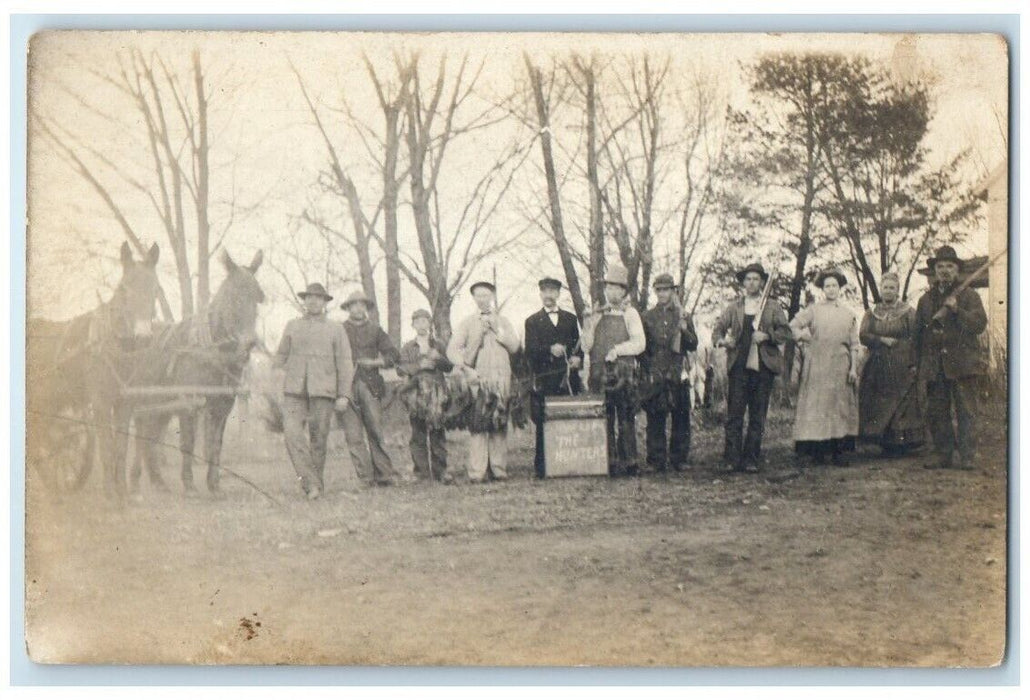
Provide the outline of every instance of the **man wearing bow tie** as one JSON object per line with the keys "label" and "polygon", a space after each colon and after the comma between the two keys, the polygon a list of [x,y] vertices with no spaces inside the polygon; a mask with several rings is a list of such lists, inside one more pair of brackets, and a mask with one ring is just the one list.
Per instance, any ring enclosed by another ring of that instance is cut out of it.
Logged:
{"label": "man wearing bow tie", "polygon": [[579,372],[583,359],[583,352],[579,345],[579,327],[577,318],[574,314],[558,308],[558,300],[562,286],[559,280],[548,277],[538,282],[543,308],[525,320],[525,351],[533,376],[533,388],[531,414],[536,426],[535,470],[538,478],[545,477],[544,435],[544,413],[545,397],[576,394],[583,390]]}

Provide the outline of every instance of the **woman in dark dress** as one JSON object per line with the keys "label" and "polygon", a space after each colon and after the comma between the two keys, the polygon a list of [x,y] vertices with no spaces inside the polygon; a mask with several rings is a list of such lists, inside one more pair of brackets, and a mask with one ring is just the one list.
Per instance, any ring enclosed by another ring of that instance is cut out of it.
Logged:
{"label": "woman in dark dress", "polygon": [[888,272],[882,277],[880,289],[882,301],[865,313],[860,329],[860,341],[871,351],[863,370],[859,394],[860,436],[863,440],[879,443],[887,454],[892,454],[920,446],[924,440],[924,424],[920,409],[915,378],[915,357],[912,337],[915,321],[915,310],[899,298],[900,283],[897,274]]}

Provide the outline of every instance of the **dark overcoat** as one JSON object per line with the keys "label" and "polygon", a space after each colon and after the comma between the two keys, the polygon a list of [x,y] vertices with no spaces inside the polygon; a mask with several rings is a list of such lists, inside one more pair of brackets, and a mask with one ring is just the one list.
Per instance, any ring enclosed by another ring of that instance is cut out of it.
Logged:
{"label": "dark overcoat", "polygon": [[[771,337],[759,345],[759,356],[763,365],[774,374],[783,372],[783,359],[779,346],[791,338],[792,334],[784,310],[775,299],[768,299],[757,330],[767,333]],[[715,323],[712,337],[714,346],[728,334],[738,344],[727,349],[727,369],[732,369],[740,351],[747,352],[749,348],[740,348],[738,342],[742,334],[745,317],[744,308],[744,298],[740,297],[726,307]]]}
{"label": "dark overcoat", "polygon": [[921,296],[917,304],[914,338],[919,367],[919,378],[923,381],[932,381],[941,370],[947,379],[959,379],[984,374],[987,366],[986,353],[979,337],[987,327],[987,316],[978,292],[967,288],[957,295],[957,310],[946,312],[941,319],[933,320],[934,314],[940,309],[951,292],[934,286]]}
{"label": "dark overcoat", "polygon": [[[584,354],[579,345],[579,325],[575,315],[567,311],[559,309],[557,326],[552,322],[545,311],[541,309],[527,318],[525,322],[525,347],[526,355],[534,380],[534,384],[538,393],[551,396],[569,393],[563,385],[567,365],[565,357],[555,357],[549,349],[556,343],[564,345],[570,357],[575,356],[580,358],[581,362]],[[573,370],[569,372],[572,392],[579,394],[583,388],[578,371]]]}

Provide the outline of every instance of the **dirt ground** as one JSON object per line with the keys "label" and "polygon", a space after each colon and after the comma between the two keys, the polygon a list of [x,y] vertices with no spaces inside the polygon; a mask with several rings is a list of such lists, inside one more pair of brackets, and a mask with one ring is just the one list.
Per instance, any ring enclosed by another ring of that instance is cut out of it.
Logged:
{"label": "dirt ground", "polygon": [[[163,470],[173,492],[160,494],[144,483],[141,499],[119,508],[104,503],[97,472],[82,493],[59,498],[30,488],[28,501],[27,622],[30,655],[41,662],[688,666],[735,665],[988,666],[1003,659],[1005,634],[1006,522],[1005,423],[999,411],[982,421],[982,460],[976,472],[923,470],[920,456],[888,460],[864,449],[851,467],[793,470],[786,411],[771,418],[763,474],[734,476],[720,469],[722,425],[695,417],[694,467],[685,474],[536,481],[530,477],[532,434],[516,432],[511,481],[485,485],[410,484],[389,488],[364,488],[354,479],[340,433],[334,433],[327,497],[311,504],[302,499],[280,437],[247,420],[234,419],[226,434],[225,465],[271,494],[280,506],[226,474],[227,499],[183,498],[173,460]],[[391,419],[390,452],[408,468],[406,423]],[[464,449],[460,435],[452,435],[452,465],[463,466]]]}

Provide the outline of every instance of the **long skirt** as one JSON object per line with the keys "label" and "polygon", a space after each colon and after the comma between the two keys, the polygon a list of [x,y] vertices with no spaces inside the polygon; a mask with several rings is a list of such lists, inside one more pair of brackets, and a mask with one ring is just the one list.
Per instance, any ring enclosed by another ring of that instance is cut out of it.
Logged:
{"label": "long skirt", "polygon": [[881,347],[871,352],[863,371],[859,394],[860,436],[862,440],[879,444],[888,450],[894,450],[917,447],[923,444],[925,431],[914,372],[908,368],[910,352],[907,341],[901,341],[891,348]]}

